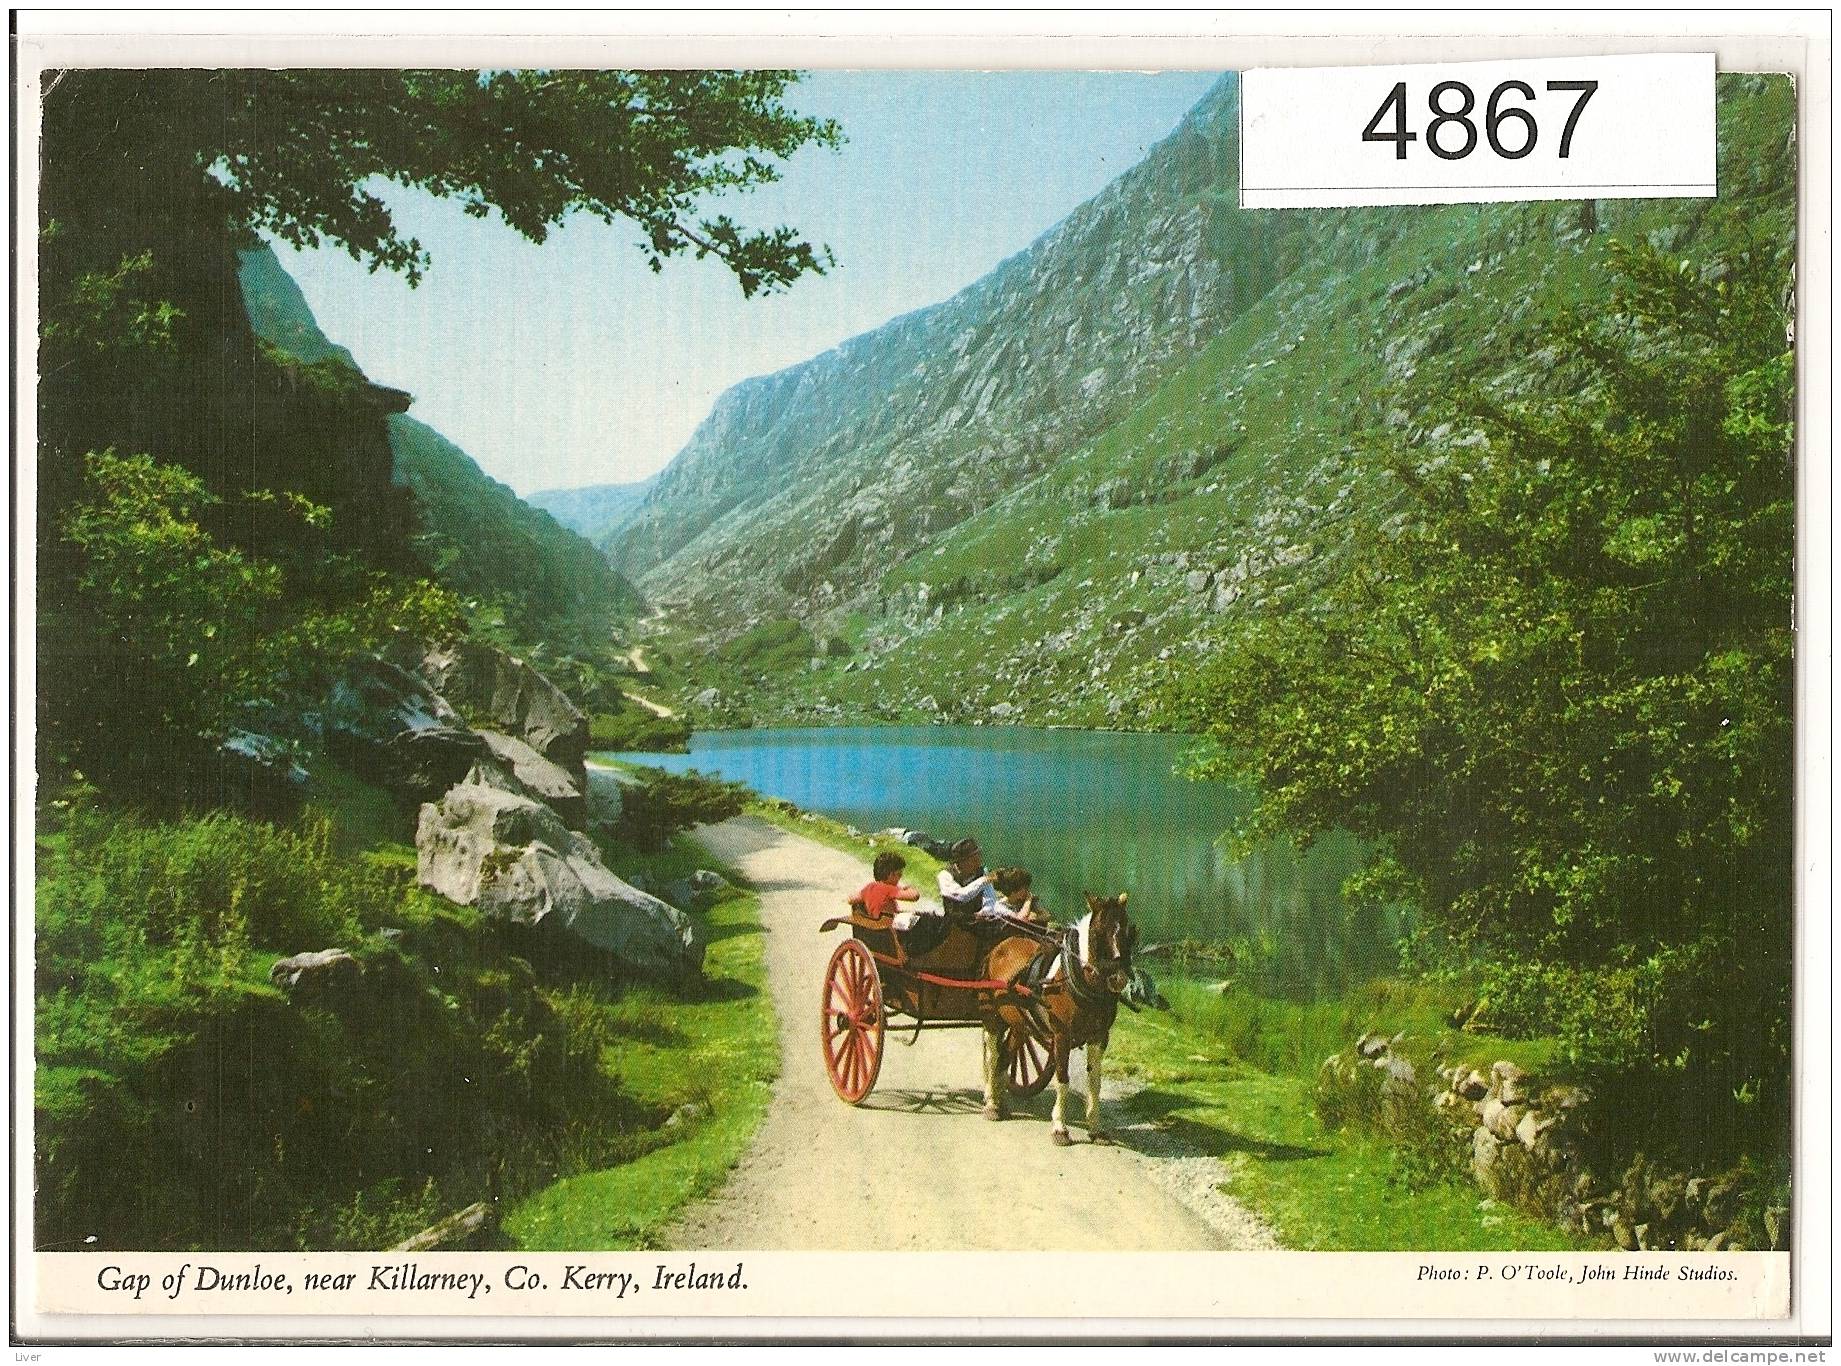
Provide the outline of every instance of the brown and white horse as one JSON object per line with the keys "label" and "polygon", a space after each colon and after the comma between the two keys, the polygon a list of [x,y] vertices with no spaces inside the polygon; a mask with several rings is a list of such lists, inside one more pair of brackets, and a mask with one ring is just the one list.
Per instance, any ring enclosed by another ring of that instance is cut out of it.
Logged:
{"label": "brown and white horse", "polygon": [[[1071,1056],[1076,1047],[1086,1048],[1087,1093],[1086,1122],[1091,1142],[1110,1141],[1100,1124],[1101,1068],[1119,1003],[1132,981],[1131,953],[1139,934],[1126,915],[1127,893],[1108,898],[1085,894],[1088,913],[1072,926],[1056,955],[1056,962],[1032,998],[996,997],[985,1017],[985,1117],[1003,1119],[1005,1106],[1002,1043],[1007,1030],[1020,1027],[1049,1038],[1056,1090],[1051,1129],[1051,1140],[1060,1147],[1071,1144],[1065,1118]],[[989,980],[1015,981],[1044,949],[1037,941],[1020,936],[1000,941],[986,957],[981,975]]]}

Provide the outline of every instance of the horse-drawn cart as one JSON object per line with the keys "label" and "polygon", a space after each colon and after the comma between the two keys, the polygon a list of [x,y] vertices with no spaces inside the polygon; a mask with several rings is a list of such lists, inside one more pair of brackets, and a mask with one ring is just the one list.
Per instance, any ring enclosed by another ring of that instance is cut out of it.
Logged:
{"label": "horse-drawn cart", "polygon": [[860,1104],[871,1092],[879,1075],[887,1033],[896,1028],[910,1046],[924,1030],[1002,1028],[1001,1065],[1009,1093],[1034,1096],[1050,1080],[1051,1043],[1035,1011],[1004,1010],[1005,1023],[997,1014],[999,1006],[1028,1004],[1034,994],[1026,984],[975,976],[980,958],[975,933],[966,924],[952,923],[943,942],[923,956],[910,957],[892,920],[868,917],[855,902],[850,914],[825,920],[820,932],[850,925],[854,936],[840,943],[829,960],[822,985],[820,1039],[826,1072],[837,1095],[848,1104]]}

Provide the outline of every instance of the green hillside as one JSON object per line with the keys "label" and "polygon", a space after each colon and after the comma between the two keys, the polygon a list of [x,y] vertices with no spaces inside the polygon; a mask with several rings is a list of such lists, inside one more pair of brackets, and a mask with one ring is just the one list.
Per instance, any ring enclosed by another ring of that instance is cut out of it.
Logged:
{"label": "green hillside", "polygon": [[[428,426],[398,411],[387,418],[396,481],[414,492],[421,528],[417,541],[426,562],[446,584],[470,598],[496,605],[515,636],[533,641],[566,621],[596,637],[604,637],[606,623],[632,615],[640,601],[630,585],[610,568],[594,546],[483,473],[467,453]],[[325,338],[299,289],[268,247],[240,252],[240,280],[250,322],[264,341],[304,364],[357,370],[349,351]]]}

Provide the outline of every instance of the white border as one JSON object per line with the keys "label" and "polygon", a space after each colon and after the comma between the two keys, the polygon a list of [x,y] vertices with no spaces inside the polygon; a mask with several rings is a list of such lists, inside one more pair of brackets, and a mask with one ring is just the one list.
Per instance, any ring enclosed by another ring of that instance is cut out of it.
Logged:
{"label": "white border", "polygon": [[[1714,48],[1722,70],[1795,71],[1799,77],[1800,198],[1798,687],[1799,691],[1797,1026],[1799,1155],[1793,1317],[1774,1322],[1388,1321],[1326,1320],[1307,1330],[1338,1338],[1652,1336],[1717,1334],[1769,1339],[1831,1332],[1831,694],[1831,96],[1829,16],[1823,11],[1475,13],[999,11],[802,12],[733,10],[680,13],[353,11],[328,14],[223,12],[23,12],[15,15],[18,109],[32,111],[40,65],[428,64],[697,65],[884,67],[1212,69]],[[34,1314],[30,1256],[15,1263],[16,1331],[24,1338],[236,1335],[426,1340],[446,1335],[633,1336],[642,1324],[601,1320],[105,1319],[79,1325]],[[1295,1336],[1295,1320],[1017,1322],[1012,1320],[671,1320],[666,1334],[737,1339],[779,1335],[963,1336],[1118,1335]],[[15,127],[18,178],[15,349],[16,476],[20,524],[13,528],[19,586],[32,584],[32,462],[16,454],[34,449],[32,383],[35,258],[31,225],[34,132]],[[14,924],[15,1199],[30,1209],[30,905],[23,897]],[[14,872],[20,888],[31,887],[31,708],[16,706]],[[17,600],[19,698],[33,697],[31,598]]]}

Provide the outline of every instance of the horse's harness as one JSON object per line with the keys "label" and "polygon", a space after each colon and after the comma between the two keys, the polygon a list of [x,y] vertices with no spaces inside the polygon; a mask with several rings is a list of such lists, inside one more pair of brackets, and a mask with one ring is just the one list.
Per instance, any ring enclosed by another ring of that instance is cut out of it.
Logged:
{"label": "horse's harness", "polygon": [[[1019,976],[1047,985],[1057,962],[1063,967],[1062,975],[1076,1004],[1090,1008],[1119,999],[1104,986],[1104,976],[1097,968],[1083,961],[1080,951],[1078,925],[1068,925],[1055,930],[1045,930],[1011,920],[1006,927],[1036,941],[1043,948]],[[1046,967],[1035,969],[1046,958]]]}

